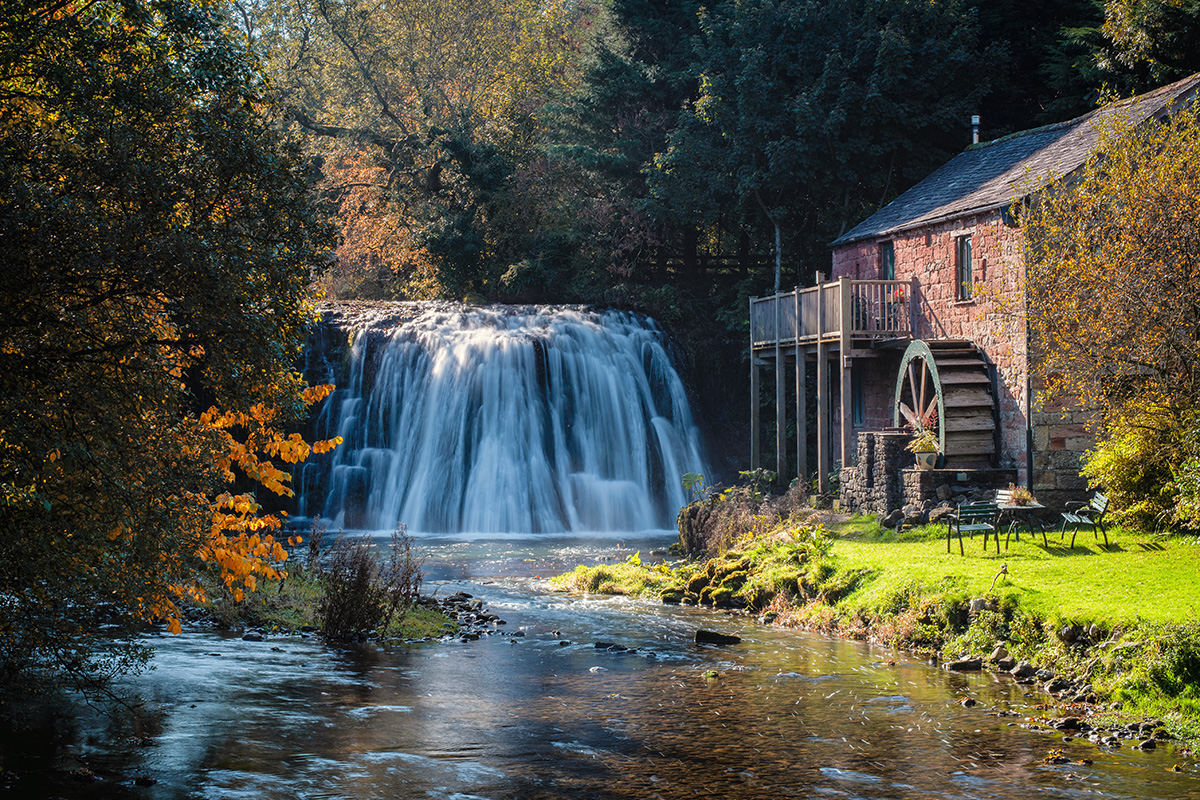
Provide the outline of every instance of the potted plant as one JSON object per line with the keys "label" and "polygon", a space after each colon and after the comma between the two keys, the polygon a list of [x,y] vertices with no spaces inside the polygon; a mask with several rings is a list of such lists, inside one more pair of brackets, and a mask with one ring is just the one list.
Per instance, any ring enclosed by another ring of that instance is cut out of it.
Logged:
{"label": "potted plant", "polygon": [[923,469],[932,469],[936,464],[938,453],[939,441],[936,432],[928,428],[921,428],[914,433],[913,437],[905,447],[915,455],[918,468]]}
{"label": "potted plant", "polygon": [[1010,503],[1015,506],[1027,506],[1037,503],[1036,498],[1027,487],[1019,486],[1009,483]]}

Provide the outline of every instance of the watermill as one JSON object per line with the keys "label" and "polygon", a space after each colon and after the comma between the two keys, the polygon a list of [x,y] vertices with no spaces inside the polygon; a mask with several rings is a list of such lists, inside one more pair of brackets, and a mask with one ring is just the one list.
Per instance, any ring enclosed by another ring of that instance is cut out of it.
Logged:
{"label": "watermill", "polygon": [[939,467],[951,469],[975,469],[992,467],[996,464],[997,404],[989,366],[980,350],[969,340],[914,340],[905,351],[898,371],[894,405],[894,425],[925,428],[935,432],[939,443]]}

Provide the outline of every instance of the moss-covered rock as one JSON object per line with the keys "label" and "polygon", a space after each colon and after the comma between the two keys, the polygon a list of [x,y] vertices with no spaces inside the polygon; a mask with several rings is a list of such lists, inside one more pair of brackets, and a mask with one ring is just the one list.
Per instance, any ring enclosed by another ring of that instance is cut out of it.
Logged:
{"label": "moss-covered rock", "polygon": [[676,585],[663,589],[660,594],[660,598],[664,604],[681,604],[686,594],[684,587]]}

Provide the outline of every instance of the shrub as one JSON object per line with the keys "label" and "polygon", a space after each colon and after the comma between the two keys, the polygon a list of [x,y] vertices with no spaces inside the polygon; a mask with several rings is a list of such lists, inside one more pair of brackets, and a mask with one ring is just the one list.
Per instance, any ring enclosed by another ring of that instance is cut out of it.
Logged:
{"label": "shrub", "polygon": [[386,559],[381,559],[369,535],[340,538],[328,551],[319,569],[325,585],[325,595],[317,612],[324,635],[332,640],[346,640],[386,630],[393,622],[399,622],[418,597],[423,574],[420,567],[420,561],[412,552],[411,539],[401,526],[392,536]]}
{"label": "shrub", "polygon": [[1198,693],[1197,688],[1200,684],[1200,624],[1191,624],[1157,626],[1144,632],[1147,639],[1147,651],[1142,659],[1135,661],[1136,665],[1124,683],[1123,689],[1129,692],[1177,698],[1197,699]]}
{"label": "shrub", "polygon": [[734,547],[741,541],[765,536],[803,506],[807,496],[805,490],[797,487],[780,496],[766,496],[762,490],[766,477],[752,473],[742,473],[752,481],[749,485],[730,488],[718,493],[710,490],[706,498],[691,503],[680,510],[677,523],[684,552],[691,555],[719,555]]}
{"label": "shrub", "polygon": [[1173,524],[1195,527],[1200,525],[1200,413],[1153,409],[1142,405],[1134,404],[1122,412],[1108,415],[1106,438],[1087,454],[1083,471],[1094,486],[1103,487],[1113,504],[1113,515],[1122,523],[1150,530]]}

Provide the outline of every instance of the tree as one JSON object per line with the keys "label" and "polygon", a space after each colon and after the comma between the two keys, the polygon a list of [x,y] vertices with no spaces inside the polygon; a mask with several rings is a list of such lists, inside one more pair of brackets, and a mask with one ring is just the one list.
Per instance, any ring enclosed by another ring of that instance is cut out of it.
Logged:
{"label": "tree", "polygon": [[252,586],[284,557],[251,497],[226,493],[235,466],[270,489],[287,490],[271,459],[300,456],[307,446],[278,432],[324,390],[307,391],[292,369],[313,314],[305,296],[309,273],[322,265],[330,237],[315,215],[301,157],[280,136],[264,102],[264,89],[244,53],[223,34],[211,12],[186,0],[68,3],[57,0],[12,0],[0,17],[0,321],[0,625],[0,667],[10,688],[17,676],[46,668],[85,683],[139,663],[137,648],[107,650],[93,637],[105,614],[127,619],[178,621],[177,599],[193,588],[207,558],[231,585]]}
{"label": "tree", "polygon": [[1186,77],[1200,69],[1200,3],[1195,0],[1109,0],[1105,5],[1105,19],[1101,30],[1107,42],[1105,47],[1096,54],[1100,66],[1113,74],[1124,77],[1132,89],[1145,90]]}
{"label": "tree", "polygon": [[[494,292],[509,260],[511,233],[494,221],[512,199],[505,189],[513,170],[532,159],[543,122],[541,112],[548,99],[574,82],[575,22],[579,15],[573,3],[530,0],[402,0],[382,6],[358,0],[301,0],[294,2],[234,0],[232,16],[262,58],[294,122],[321,143],[313,145],[325,155],[326,188],[339,207],[348,245],[340,253],[348,260],[361,256],[358,235],[383,245],[404,285],[412,276],[429,289],[459,296],[468,291]],[[425,264],[433,263],[440,287],[429,287]]]}
{"label": "tree", "polygon": [[703,32],[698,59],[699,96],[685,111],[665,153],[656,158],[653,189],[664,208],[712,224],[724,214],[768,230],[779,263],[779,243],[792,247],[790,260],[807,262],[810,270],[826,261],[828,242],[968,143],[969,116],[988,87],[978,68],[987,56],[978,49],[975,20],[958,4],[933,4],[916,0],[840,0],[828,3],[796,3],[783,0],[730,1],[714,5],[702,19]]}
{"label": "tree", "polygon": [[1116,496],[1115,500],[1141,522],[1158,524],[1189,519],[1184,506],[1196,504],[1175,484],[1188,470],[1200,476],[1200,454],[1195,433],[1200,420],[1200,121],[1196,105],[1171,109],[1168,120],[1131,124],[1141,115],[1122,106],[1099,117],[1099,144],[1083,167],[1043,193],[1022,218],[1027,244],[1027,315],[1031,338],[1040,354],[1033,362],[1047,396],[1074,397],[1082,407],[1096,410],[1105,436],[1084,470]]}

